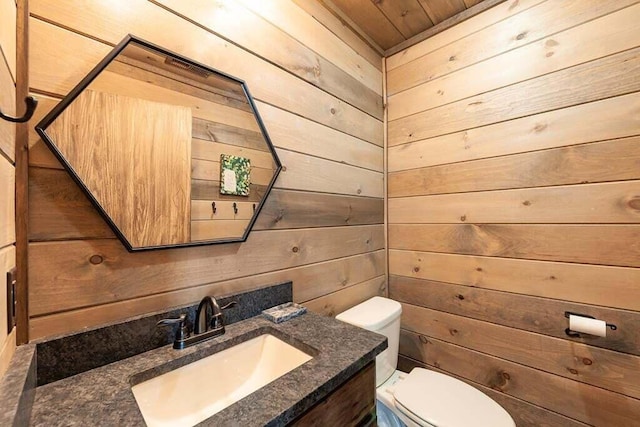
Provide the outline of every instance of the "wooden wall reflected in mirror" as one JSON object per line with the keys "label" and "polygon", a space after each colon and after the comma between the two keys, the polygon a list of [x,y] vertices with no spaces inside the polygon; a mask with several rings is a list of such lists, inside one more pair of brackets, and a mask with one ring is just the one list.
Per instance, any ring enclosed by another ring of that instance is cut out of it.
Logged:
{"label": "wooden wall reflected in mirror", "polygon": [[37,127],[37,131],[93,202],[129,250],[137,250],[245,240],[280,170],[280,163],[244,82],[128,35]]}

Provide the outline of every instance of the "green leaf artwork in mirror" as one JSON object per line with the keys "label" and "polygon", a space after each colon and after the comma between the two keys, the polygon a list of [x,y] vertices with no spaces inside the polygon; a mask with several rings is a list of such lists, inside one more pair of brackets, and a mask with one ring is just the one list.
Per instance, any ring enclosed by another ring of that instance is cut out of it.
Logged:
{"label": "green leaf artwork in mirror", "polygon": [[245,196],[249,196],[251,175],[251,164],[249,158],[231,155],[222,154],[220,159],[221,169],[221,182],[220,193],[223,194]]}
{"label": "green leaf artwork in mirror", "polygon": [[206,244],[245,241],[281,169],[281,165],[246,85],[243,81],[132,36],[128,36],[79,83],[36,127],[37,131],[125,245],[131,251]]}

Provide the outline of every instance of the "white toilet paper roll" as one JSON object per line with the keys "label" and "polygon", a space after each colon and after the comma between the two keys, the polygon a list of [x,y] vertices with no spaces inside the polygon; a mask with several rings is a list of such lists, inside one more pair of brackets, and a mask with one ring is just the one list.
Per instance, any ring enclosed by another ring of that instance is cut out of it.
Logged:
{"label": "white toilet paper roll", "polygon": [[576,332],[579,332],[602,337],[606,337],[606,333],[607,327],[605,321],[596,319],[573,315],[569,315],[569,329]]}

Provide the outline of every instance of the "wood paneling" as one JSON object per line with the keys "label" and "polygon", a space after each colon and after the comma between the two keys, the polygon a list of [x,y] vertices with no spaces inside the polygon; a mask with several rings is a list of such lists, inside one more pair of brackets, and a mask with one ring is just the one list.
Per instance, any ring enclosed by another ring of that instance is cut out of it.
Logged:
{"label": "wood paneling", "polygon": [[466,9],[465,3],[461,0],[418,0],[433,23],[436,24],[443,21],[452,16]]}
{"label": "wood paneling", "polygon": [[0,14],[3,18],[2,25],[0,28],[0,64],[8,66],[9,71],[15,83],[16,77],[16,24],[17,8],[15,0],[2,0],[0,3]]}
{"label": "wood paneling", "polygon": [[640,171],[637,167],[640,161],[640,154],[633,150],[640,142],[640,137],[624,139],[569,147],[474,161],[402,171],[389,174],[389,191],[396,197],[414,196],[432,194],[458,193],[487,190],[536,187],[636,179],[640,177]]}
{"label": "wood paneling", "polygon": [[3,203],[0,206],[0,249],[15,242],[15,167],[4,158],[0,156],[0,199]]}
{"label": "wood paneling", "polygon": [[636,268],[627,268],[529,260],[521,260],[509,258],[483,257],[451,254],[389,250],[390,268],[391,274],[445,282],[455,283],[487,289],[492,289],[529,295],[594,304],[640,311],[640,298],[636,284],[640,278],[640,271]]}
{"label": "wood paneling", "polygon": [[378,277],[317,298],[309,301],[304,304],[308,309],[319,314],[330,316],[334,316],[346,310],[351,307],[367,300],[375,296],[382,296],[386,295],[386,277],[383,275]]}
{"label": "wood paneling", "polygon": [[464,193],[390,199],[389,204],[390,221],[396,223],[418,223],[427,220],[432,223],[553,223],[640,223],[640,181],[630,181],[596,184],[515,190],[488,191],[475,193]]}
{"label": "wood paneling", "polygon": [[[319,27],[310,23],[317,20],[317,23],[326,28],[340,40],[347,45],[360,56],[364,58],[378,70],[382,70],[382,50],[373,47],[357,33],[353,31],[343,19],[335,14],[321,2],[310,2],[306,0],[293,0],[294,3],[307,14],[307,25],[303,25],[305,34],[311,26],[314,30]],[[345,52],[344,57],[350,57],[354,55]],[[262,4],[269,4],[268,0],[259,3]],[[275,0],[279,2],[286,2],[286,0]],[[255,5],[255,2],[250,3]]]}
{"label": "wood paneling", "polygon": [[[383,249],[384,240],[381,225],[367,226],[341,227],[253,232],[245,243],[166,250],[130,255],[117,240],[86,240],[33,243],[30,248],[30,297],[31,313],[35,315],[132,298],[204,284],[216,280],[232,279],[241,275],[246,276]],[[215,259],[216,269],[211,268],[211,259]]]}
{"label": "wood paneling", "polygon": [[481,0],[381,0],[372,2],[368,0],[322,0],[323,4],[328,5],[339,17],[342,13],[351,21],[350,25],[355,26],[368,39],[385,50],[389,50],[405,41],[419,36],[434,25],[450,19],[455,20],[457,14],[482,2]]}
{"label": "wood paneling", "polygon": [[[532,151],[637,135],[640,127],[640,117],[636,113],[640,107],[640,92],[621,96],[499,123],[402,145],[397,145],[389,148],[389,172],[485,158]],[[583,117],[590,117],[586,122]]]}
{"label": "wood paneling", "polygon": [[640,91],[640,81],[634,77],[640,72],[640,47],[627,51],[499,89],[472,97],[406,117],[389,123],[389,145],[396,145],[469,129],[556,109],[564,108],[609,97]]}
{"label": "wood paneling", "polygon": [[341,164],[314,157],[308,156],[294,152],[279,150],[278,155],[282,163],[283,168],[275,184],[276,188],[307,190],[330,193],[383,198],[383,174],[368,170]]}
{"label": "wood paneling", "polygon": [[[381,86],[373,90],[351,75],[278,28],[238,3],[229,1],[215,2],[200,0],[185,2],[177,0],[157,0],[158,3],[190,19],[224,38],[231,39],[257,55],[264,57],[280,66],[285,67],[290,64],[292,56],[300,63],[292,72],[312,84],[322,88],[349,103],[377,118],[382,119],[382,109]],[[237,18],[242,16],[242,25],[238,25]]]}
{"label": "wood paneling", "polygon": [[79,330],[121,320],[124,312],[131,317],[175,306],[183,306],[208,295],[221,295],[253,289],[268,283],[279,283],[289,280],[293,281],[294,301],[299,303],[331,293],[380,275],[384,268],[385,250],[380,250],[357,255],[261,274],[254,275],[166,292],[153,294],[143,297],[89,307],[32,318],[30,323],[33,339],[61,334],[69,330],[69,324],[73,324]]}
{"label": "wood paneling", "polygon": [[[380,55],[364,43],[353,33],[335,25],[335,18],[324,8],[316,2],[301,2],[297,6],[295,1],[279,0],[265,0],[258,2],[251,0],[239,0],[242,4],[309,48],[326,58],[352,76],[356,78],[378,94],[382,94],[381,77],[381,59]],[[331,30],[326,30],[325,26]]]}
{"label": "wood paneling", "polygon": [[636,225],[510,225],[494,224],[390,224],[389,229],[389,249],[396,249],[499,257],[571,262],[607,265],[640,267],[640,228]]}
{"label": "wood paneling", "polygon": [[369,0],[357,0],[353,1],[343,0],[333,0],[336,6],[355,22],[357,26],[376,42],[382,49],[387,49],[399,43],[405,39],[401,33],[376,5]]}
{"label": "wood paneling", "polygon": [[[389,55],[386,59],[387,69],[390,71],[434,51],[472,34],[501,21],[516,15],[529,8],[547,0],[509,0],[505,2],[498,1],[498,4],[489,9],[462,22],[458,23],[445,31],[440,32],[429,37],[416,44],[404,48],[399,51]],[[483,3],[488,3],[492,0],[484,0]]]}
{"label": "wood paneling", "polygon": [[[31,168],[29,186],[31,200],[40,207],[30,211],[29,224],[29,237],[33,241],[91,238],[115,238],[114,234],[78,187],[64,171],[39,168]],[[255,230],[378,224],[383,222],[383,201],[380,199],[274,189],[267,200],[254,226]],[[210,219],[212,215],[211,201],[197,200],[192,202],[192,216],[197,219]],[[232,201],[216,201],[217,218],[233,219]],[[242,212],[251,211],[253,202],[237,202],[247,206]]]}
{"label": "wood paneling", "polygon": [[[640,44],[640,37],[636,32],[635,19],[640,11],[640,5],[635,5],[603,17],[583,24],[522,47],[508,51],[487,61],[482,61],[432,81],[421,84],[415,87],[389,97],[389,120],[393,120],[470,97],[474,95],[517,83],[535,77],[596,59],[632,48]],[[611,8],[618,6],[619,1],[611,1]],[[591,49],[578,49],[584,44],[590,45]],[[471,79],[475,81],[473,85],[465,85]]]}
{"label": "wood paneling", "polygon": [[[16,116],[16,91],[14,83],[8,67],[4,60],[0,56],[0,110],[4,113],[12,116]],[[15,158],[15,133],[16,125],[0,119],[0,149],[5,157],[13,161]],[[7,0],[11,2],[13,0]]]}
{"label": "wood paneling", "polygon": [[[54,3],[36,0],[31,3],[31,88],[41,95],[47,111],[128,32],[246,81],[285,167],[246,243],[128,254],[34,133],[30,135],[30,203],[32,207],[30,219],[30,262],[31,336],[43,338],[193,302],[207,294],[221,295],[292,279],[297,302],[314,301],[326,295],[338,295],[344,309],[385,288],[384,267],[382,133],[382,75],[370,48],[359,52],[357,37],[343,29],[335,33],[294,3],[271,0],[272,11],[262,4],[219,1],[195,15],[193,7],[169,0],[158,3],[138,0],[124,4],[91,3],[68,0]],[[257,156],[255,166],[268,168],[256,145],[258,134],[238,121],[213,124],[196,119],[194,123],[193,156],[214,166],[220,153],[211,150],[208,140],[234,145],[233,150]],[[238,200],[232,196],[219,197],[217,177],[207,174],[192,181],[192,192],[202,225],[208,220],[211,200],[216,200],[222,210]],[[241,199],[248,210],[264,190],[264,185],[252,185],[250,199]],[[257,29],[250,34],[227,24],[241,18]],[[112,79],[102,83],[116,90],[123,85]],[[312,23],[313,37],[305,32],[301,22]],[[288,17],[301,17],[302,21],[288,22]],[[136,93],[145,100],[150,94]]]}
{"label": "wood paneling", "polygon": [[400,0],[396,1],[381,1],[376,4],[386,17],[402,35],[406,39],[433,26],[433,22],[420,4],[414,0]]}
{"label": "wood paneling", "polygon": [[[390,95],[400,92],[469,66],[518,47],[531,44],[547,36],[554,35],[554,41],[560,44],[561,35],[554,34],[634,3],[634,0],[570,0],[564,2],[561,9],[553,2],[544,2],[496,25],[488,27],[460,39],[408,64],[392,70],[388,74],[388,87]],[[515,62],[505,55],[503,60],[511,62],[509,69],[514,71]],[[447,79],[443,79],[439,85],[444,85]],[[494,37],[497,33],[501,37]],[[536,71],[530,68],[529,72]]]}
{"label": "wood paneling", "polygon": [[[114,44],[120,41],[125,34],[130,33],[234,76],[241,76],[247,83],[252,95],[257,99],[369,141],[382,141],[382,123],[377,119],[353,107],[344,101],[312,85],[288,71],[302,64],[294,63],[283,69],[270,63],[257,56],[154,4],[140,0],[128,2],[124,8],[101,2],[88,4],[75,0],[52,3],[45,1],[34,1],[31,8],[32,13],[84,34],[90,34],[99,39]],[[39,20],[34,20],[31,33],[32,43],[30,77],[32,86],[48,93],[64,94],[78,81],[110,50],[109,46]],[[173,31],[165,30],[152,22],[162,22]],[[58,75],[50,75],[51,68],[59,69]],[[179,43],[188,40],[198,40],[197,44]],[[177,39],[174,34],[182,34]]]}
{"label": "wood paneling", "polygon": [[[640,6],[637,1],[569,0],[560,9],[552,1],[508,1],[389,58],[389,166],[388,175],[390,296],[403,303],[401,354],[407,367],[424,366],[451,374],[485,391],[510,411],[518,425],[633,425],[640,418],[639,359],[640,337],[635,326],[640,318],[640,225],[640,121],[640,30]],[[591,336],[567,337],[565,311],[591,315],[619,327],[604,338]]]}

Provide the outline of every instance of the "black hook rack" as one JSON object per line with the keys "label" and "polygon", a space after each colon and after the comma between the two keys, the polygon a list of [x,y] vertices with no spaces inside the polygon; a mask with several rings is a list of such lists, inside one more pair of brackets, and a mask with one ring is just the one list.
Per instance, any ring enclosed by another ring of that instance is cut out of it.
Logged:
{"label": "black hook rack", "polygon": [[25,98],[26,110],[25,114],[21,117],[14,117],[8,116],[4,114],[0,111],[0,118],[10,122],[17,123],[23,123],[29,121],[33,115],[35,111],[38,102],[33,96],[29,96]]}
{"label": "black hook rack", "polygon": [[[594,316],[577,313],[573,312],[565,311],[564,315],[567,319],[571,315],[583,317],[592,319],[596,319]],[[581,333],[573,331],[569,328],[566,328],[565,331],[566,335],[573,338],[580,338],[582,337]],[[606,326],[612,330],[617,330],[617,325],[613,324],[606,323]]]}

